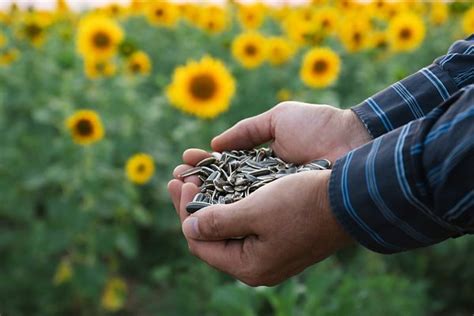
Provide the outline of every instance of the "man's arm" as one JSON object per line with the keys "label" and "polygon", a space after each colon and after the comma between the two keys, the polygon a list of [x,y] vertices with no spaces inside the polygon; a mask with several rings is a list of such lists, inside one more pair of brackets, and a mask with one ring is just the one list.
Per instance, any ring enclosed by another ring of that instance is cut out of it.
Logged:
{"label": "man's arm", "polygon": [[448,238],[474,232],[474,84],[458,92],[423,118],[415,120],[382,136],[367,144],[350,152],[335,163],[329,186],[330,203],[333,213],[349,234],[361,244],[374,251],[384,253],[393,253],[437,243]]}
{"label": "man's arm", "polygon": [[456,41],[450,48],[447,54],[436,59],[433,64],[377,93],[352,109],[359,117],[373,138],[377,137],[406,124],[413,120],[421,118],[460,89],[474,82],[474,34],[464,40]]}

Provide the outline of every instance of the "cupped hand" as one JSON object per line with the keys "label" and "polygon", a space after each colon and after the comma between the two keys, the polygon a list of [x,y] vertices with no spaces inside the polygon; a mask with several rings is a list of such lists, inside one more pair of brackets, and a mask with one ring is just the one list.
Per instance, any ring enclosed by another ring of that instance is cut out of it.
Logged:
{"label": "cupped hand", "polygon": [[342,110],[331,106],[296,102],[283,102],[268,111],[257,116],[245,119],[239,122],[231,128],[214,138],[211,143],[212,149],[216,151],[239,149],[250,149],[270,141],[276,155],[286,161],[300,164],[316,159],[326,158],[333,161],[353,149],[370,141],[371,138],[366,129],[352,110]]}
{"label": "cupped hand", "polygon": [[262,187],[244,199],[234,203],[225,205],[212,205],[190,215],[186,211],[186,205],[199,190],[195,183],[184,183],[179,180],[172,180],[169,185],[170,193],[182,222],[182,228],[191,252],[198,257],[212,266],[252,286],[277,284],[332,254],[337,250],[351,242],[350,237],[344,232],[331,213],[328,200],[328,184],[330,171],[310,171],[287,176]]}

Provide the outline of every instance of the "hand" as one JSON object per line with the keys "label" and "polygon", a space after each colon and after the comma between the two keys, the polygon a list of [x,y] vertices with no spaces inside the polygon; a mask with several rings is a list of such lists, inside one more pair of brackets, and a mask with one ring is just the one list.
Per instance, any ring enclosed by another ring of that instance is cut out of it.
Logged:
{"label": "hand", "polygon": [[[186,211],[185,206],[199,190],[195,183],[183,183],[176,179],[169,182],[169,190],[176,208],[183,223],[182,228],[191,252],[212,266],[235,277],[243,282],[252,286],[276,284],[334,253],[338,249],[350,243],[351,239],[342,229],[333,216],[329,207],[327,188],[331,171],[311,171],[287,176],[262,187],[243,200],[227,205],[212,205],[190,215]],[[198,151],[192,151],[191,157],[197,160]],[[188,151],[188,163],[193,164]],[[230,239],[243,236],[243,239]]]}
{"label": "hand", "polygon": [[300,164],[316,159],[324,158],[334,161],[351,150],[370,141],[371,137],[354,112],[350,110],[343,110],[327,105],[308,104],[297,102],[283,102],[268,111],[256,116],[241,121],[231,128],[213,139],[211,145],[214,151],[220,151],[236,149],[250,149],[267,142],[272,141],[271,146],[277,156],[286,161]]}

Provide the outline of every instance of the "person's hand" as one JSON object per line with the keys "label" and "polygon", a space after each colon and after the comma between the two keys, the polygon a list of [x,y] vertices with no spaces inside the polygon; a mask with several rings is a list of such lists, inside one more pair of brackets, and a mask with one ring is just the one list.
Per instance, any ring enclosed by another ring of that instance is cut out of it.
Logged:
{"label": "person's hand", "polygon": [[277,156],[286,161],[300,164],[316,159],[327,159],[333,161],[353,149],[370,141],[371,138],[366,129],[353,111],[339,109],[326,105],[309,104],[297,102],[283,102],[268,111],[257,116],[245,119],[239,122],[234,126],[212,140],[211,146],[214,151],[219,151],[238,149],[250,149],[272,140],[271,147]]}
{"label": "person's hand", "polygon": [[[332,254],[337,250],[351,242],[350,237],[344,232],[331,213],[328,200],[328,182],[331,171],[310,171],[287,176],[271,183],[259,189],[246,198],[234,203],[225,205],[212,205],[189,215],[186,211],[186,205],[199,190],[194,182],[184,183],[176,179],[169,182],[169,190],[175,206],[183,223],[182,228],[191,252],[198,257],[212,266],[235,277],[243,282],[252,286],[265,285],[275,285]],[[188,164],[193,164],[206,153],[195,150],[185,156]]]}

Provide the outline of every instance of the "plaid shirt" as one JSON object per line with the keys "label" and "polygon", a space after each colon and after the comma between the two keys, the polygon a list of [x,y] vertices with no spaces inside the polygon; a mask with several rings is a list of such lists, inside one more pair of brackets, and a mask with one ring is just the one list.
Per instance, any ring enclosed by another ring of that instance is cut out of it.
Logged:
{"label": "plaid shirt", "polygon": [[474,232],[474,34],[465,40],[455,42],[446,55],[436,59],[433,64],[400,81],[371,97],[352,109],[359,117],[375,140],[350,152],[335,162],[329,186],[329,192],[332,210],[338,220],[352,237],[367,248],[380,253],[393,253],[438,243],[448,238]]}

